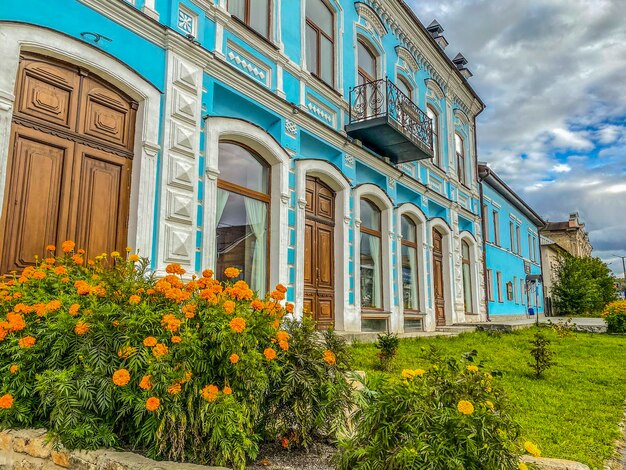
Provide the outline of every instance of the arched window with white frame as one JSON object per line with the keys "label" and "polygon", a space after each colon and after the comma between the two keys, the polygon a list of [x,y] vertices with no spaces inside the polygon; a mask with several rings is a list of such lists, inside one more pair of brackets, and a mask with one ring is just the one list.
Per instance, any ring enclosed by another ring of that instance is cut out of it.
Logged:
{"label": "arched window with white frame", "polygon": [[462,275],[463,287],[464,309],[465,313],[472,313],[473,307],[472,280],[471,272],[472,272],[471,262],[470,245],[466,240],[462,240],[461,244],[462,258]]}
{"label": "arched window with white frame", "polygon": [[270,197],[270,166],[256,153],[242,144],[222,140],[219,144],[219,176],[217,184],[216,229],[216,278],[221,279],[225,268],[233,266],[241,270],[244,278],[253,290],[263,296],[267,291],[269,272],[269,229]]}
{"label": "arched window with white frame", "polygon": [[457,172],[458,180],[462,185],[467,185],[466,165],[465,152],[465,146],[463,137],[459,133],[455,133],[455,149],[457,164]]}
{"label": "arched window with white frame", "polygon": [[415,312],[419,311],[419,286],[418,257],[418,247],[417,226],[413,220],[406,215],[401,215],[401,234],[402,238],[401,245],[401,261],[402,291],[403,307],[405,312]]}
{"label": "arched window with white frame", "polygon": [[365,197],[360,199],[360,216],[361,220],[360,233],[360,277],[361,307],[368,309],[383,310],[383,282],[382,259],[382,223],[381,210],[371,201]]}

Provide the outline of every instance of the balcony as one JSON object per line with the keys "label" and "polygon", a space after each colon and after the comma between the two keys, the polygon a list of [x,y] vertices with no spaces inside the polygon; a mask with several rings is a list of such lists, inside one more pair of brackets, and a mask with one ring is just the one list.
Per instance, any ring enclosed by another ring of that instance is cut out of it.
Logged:
{"label": "balcony", "polygon": [[433,157],[432,136],[432,123],[430,118],[408,97],[388,79],[382,79],[354,87],[350,93],[350,107],[349,122],[345,129],[348,135],[359,140],[366,146],[382,156],[390,158],[393,163],[400,163],[425,159]]}

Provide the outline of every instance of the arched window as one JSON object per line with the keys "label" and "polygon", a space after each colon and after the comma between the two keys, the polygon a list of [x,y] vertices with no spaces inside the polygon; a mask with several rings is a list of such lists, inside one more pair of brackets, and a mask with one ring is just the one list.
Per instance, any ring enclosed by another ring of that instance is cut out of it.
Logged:
{"label": "arched window", "polygon": [[439,118],[438,114],[432,106],[427,105],[427,116],[431,119],[432,123],[432,142],[433,150],[434,154],[433,161],[437,166],[441,167],[440,155],[439,148]]}
{"label": "arched window", "polygon": [[383,309],[382,254],[382,239],[381,212],[379,208],[369,200],[362,198],[360,201],[360,216],[361,220],[360,233],[360,274],[361,296],[361,306],[366,308],[379,309]]}
{"label": "arched window", "polygon": [[219,147],[218,168],[220,173],[218,181],[216,219],[217,223],[216,238],[217,253],[216,260],[216,277],[220,280],[225,268],[232,266],[241,270],[244,278],[250,285],[252,289],[263,295],[267,292],[269,260],[269,233],[268,229],[270,205],[270,166],[251,150],[239,144],[230,142],[220,142]]}
{"label": "arched window", "polygon": [[398,76],[397,80],[396,85],[400,91],[405,94],[408,98],[412,100],[413,98],[413,89],[409,83],[405,78]]}
{"label": "arched window", "polygon": [[358,84],[360,85],[375,81],[377,76],[377,57],[368,45],[366,45],[363,41],[359,39],[358,42],[357,61],[358,65]]}
{"label": "arched window", "polygon": [[464,142],[462,137],[457,133],[455,133],[455,150],[457,161],[457,167],[458,179],[461,184],[466,185],[466,172],[465,155]]}
{"label": "arched window", "polygon": [[417,225],[408,217],[402,214],[401,219],[401,233],[402,237],[401,248],[401,260],[403,295],[403,300],[404,310],[415,311],[419,309],[418,289],[417,240]]}
{"label": "arched window", "polygon": [[331,86],[334,86],[334,14],[323,0],[306,0],[306,57],[308,70],[316,76]]}
{"label": "arched window", "polygon": [[465,312],[471,313],[473,304],[472,299],[471,265],[470,256],[470,246],[467,241],[463,240],[462,243],[462,269],[463,281],[464,303]]}
{"label": "arched window", "polygon": [[270,4],[270,0],[228,0],[227,7],[229,13],[243,22],[248,26],[268,39],[270,35],[270,17],[271,11]]}

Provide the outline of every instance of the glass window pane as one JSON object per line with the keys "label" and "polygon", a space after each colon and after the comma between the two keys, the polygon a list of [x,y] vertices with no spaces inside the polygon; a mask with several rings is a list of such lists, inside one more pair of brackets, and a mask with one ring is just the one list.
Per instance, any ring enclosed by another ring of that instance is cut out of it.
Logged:
{"label": "glass window pane", "polygon": [[435,164],[440,165],[439,156],[439,152],[438,133],[439,135],[438,126],[439,122],[438,121],[438,116],[436,112],[429,106],[427,108],[427,116],[431,119],[432,123],[432,139],[434,155],[434,160]]}
{"label": "glass window pane", "polygon": [[399,77],[396,84],[397,86],[408,98],[412,98],[412,92],[411,88],[408,84],[404,79]]}
{"label": "glass window pane", "polygon": [[269,2],[266,0],[250,0],[250,27],[252,28],[265,37],[269,37]]}
{"label": "glass window pane", "polygon": [[465,241],[463,241],[462,244],[462,254],[463,260],[469,262],[470,258],[470,249],[469,244]]}
{"label": "glass window pane", "polygon": [[360,271],[361,303],[362,307],[382,308],[382,281],[381,258],[381,239],[361,232],[360,253]]}
{"label": "glass window pane", "polygon": [[331,11],[322,0],[306,0],[306,17],[315,24],[330,37],[334,37],[333,32],[333,15]]}
{"label": "glass window pane", "polygon": [[306,31],[306,53],[307,69],[312,72],[318,73],[318,55],[317,38],[318,34],[316,30],[307,24]]}
{"label": "glass window pane", "polygon": [[407,241],[415,243],[416,241],[416,224],[412,220],[405,216],[401,216],[401,234],[403,239]]}
{"label": "glass window pane", "polygon": [[227,8],[229,13],[243,21],[245,21],[245,0],[228,0]]}
{"label": "glass window pane", "polygon": [[220,172],[219,179],[225,181],[262,193],[268,193],[269,189],[269,167],[257,157],[248,150],[238,145],[226,142],[219,143],[219,152],[218,167]]}
{"label": "glass window pane", "polygon": [[374,204],[369,201],[365,199],[361,199],[360,206],[360,211],[361,225],[364,227],[372,229],[372,230],[381,231],[380,211]]}
{"label": "glass window pane", "polygon": [[463,264],[463,280],[464,298],[464,302],[465,312],[472,312],[472,302],[471,279],[471,273],[469,264]]}
{"label": "glass window pane", "polygon": [[360,41],[358,43],[358,67],[364,71],[372,78],[376,79],[377,76],[376,71],[376,58],[368,48]]}
{"label": "glass window pane", "polygon": [[242,271],[244,280],[256,291],[262,296],[266,293],[267,267],[269,265],[267,245],[268,239],[268,213],[269,205],[261,201],[245,197],[235,193],[219,190],[218,195],[218,213],[219,219],[216,232],[217,251],[216,278],[225,281],[223,273],[227,267],[236,267]]}
{"label": "glass window pane", "polygon": [[464,154],[463,141],[461,137],[457,134],[455,134],[455,145],[456,151],[457,153],[462,155]]}
{"label": "glass window pane", "polygon": [[417,252],[415,248],[404,245],[402,245],[401,253],[402,257],[402,273],[403,301],[404,309],[413,310],[418,310],[419,306],[418,301],[418,291],[417,282],[418,278],[417,267]]}
{"label": "glass window pane", "polygon": [[321,36],[320,41],[321,42],[320,47],[321,47],[320,54],[320,78],[332,86],[334,83],[334,79],[333,75],[334,65],[333,44],[325,36]]}

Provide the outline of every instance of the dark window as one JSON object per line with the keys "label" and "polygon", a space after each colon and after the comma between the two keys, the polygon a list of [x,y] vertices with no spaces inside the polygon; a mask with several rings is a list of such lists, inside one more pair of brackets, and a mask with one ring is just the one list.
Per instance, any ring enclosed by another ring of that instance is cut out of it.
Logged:
{"label": "dark window", "polygon": [[416,311],[419,309],[418,279],[417,234],[417,225],[408,217],[404,215],[401,218],[401,233],[402,237],[401,248],[401,269],[403,292],[403,305],[405,310]]}
{"label": "dark window", "polygon": [[368,308],[383,309],[382,264],[382,250],[381,212],[376,205],[366,199],[361,199],[360,204],[360,215],[361,219],[360,234],[360,271],[361,303],[362,307]]}
{"label": "dark window", "polygon": [[357,59],[358,65],[358,71],[359,85],[376,80],[377,74],[377,57],[368,45],[359,39],[358,44],[358,55]]}
{"label": "dark window", "polygon": [[470,246],[464,239],[462,242],[462,270],[463,282],[464,304],[465,312],[470,313],[472,312],[472,286],[471,267]]}
{"label": "dark window", "polygon": [[321,0],[306,0],[306,57],[308,70],[325,82],[331,86],[334,86],[334,15],[330,8]]}
{"label": "dark window", "polygon": [[230,14],[238,18],[255,31],[267,38],[270,38],[270,0],[228,0],[227,8]]}
{"label": "dark window", "polygon": [[438,114],[432,106],[428,105],[427,108],[427,116],[431,119],[432,123],[432,140],[433,150],[434,154],[433,161],[437,166],[442,167],[442,162],[440,161],[439,144],[439,118]]}
{"label": "dark window", "polygon": [[465,155],[464,142],[462,138],[459,134],[455,134],[455,147],[457,162],[457,167],[458,179],[461,184],[466,185],[466,172]]}

